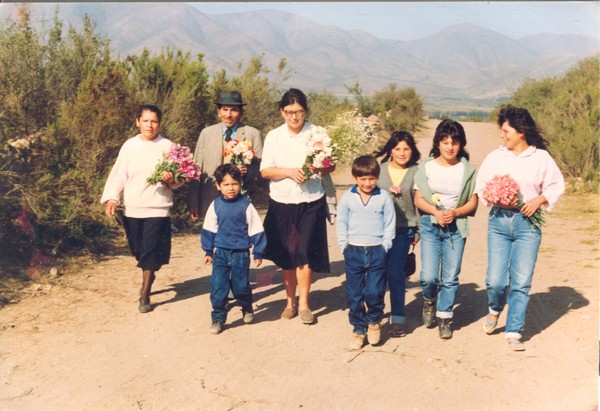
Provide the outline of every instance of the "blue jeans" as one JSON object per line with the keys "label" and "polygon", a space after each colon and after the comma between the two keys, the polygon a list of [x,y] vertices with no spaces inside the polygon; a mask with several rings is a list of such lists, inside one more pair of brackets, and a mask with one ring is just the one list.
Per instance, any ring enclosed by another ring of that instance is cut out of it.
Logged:
{"label": "blue jeans", "polygon": [[[506,338],[521,338],[521,331],[524,325],[526,311],[529,300],[529,292],[531,288],[533,273],[541,240],[541,231],[530,225],[521,212],[493,207],[488,217],[488,265],[486,277],[486,281],[489,309],[490,313],[498,316],[508,301],[508,310],[506,324]],[[507,299],[507,286],[509,290]]]}
{"label": "blue jeans", "polygon": [[406,277],[405,268],[407,255],[415,236],[415,229],[411,228],[397,230],[391,249],[388,251],[387,274],[388,285],[390,292],[391,311],[390,320],[390,324],[405,324],[406,320],[405,302],[406,282]]}
{"label": "blue jeans", "polygon": [[386,252],[382,245],[372,246],[360,246],[348,245],[343,252],[345,260],[346,280],[346,296],[349,309],[349,322],[354,328],[354,333],[366,334],[369,324],[377,324],[383,316],[386,274]]}
{"label": "blue jeans", "polygon": [[212,269],[212,273],[210,283],[211,288],[210,297],[213,310],[211,314],[213,322],[217,321],[225,324],[227,315],[226,302],[230,287],[233,294],[241,306],[243,312],[253,312],[252,303],[253,296],[249,280],[249,276],[250,258],[248,250],[236,250],[216,248],[213,256]]}
{"label": "blue jeans", "polygon": [[452,311],[459,284],[459,279],[465,242],[457,228],[455,222],[443,227],[432,223],[429,215],[423,215],[421,219],[420,229],[421,243],[421,264],[420,281],[424,298],[431,300],[437,299],[436,312],[436,318],[453,318]]}

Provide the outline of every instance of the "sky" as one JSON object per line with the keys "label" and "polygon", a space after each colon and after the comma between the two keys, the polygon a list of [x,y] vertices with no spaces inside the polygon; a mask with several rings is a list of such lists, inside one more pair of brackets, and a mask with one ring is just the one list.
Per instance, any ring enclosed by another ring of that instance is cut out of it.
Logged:
{"label": "sky", "polygon": [[284,11],[299,15],[321,24],[335,26],[345,30],[357,29],[374,35],[379,38],[408,41],[424,37],[438,32],[451,25],[462,23],[471,23],[494,31],[515,39],[538,33],[567,34],[581,34],[600,38],[600,1],[533,1],[507,2],[501,1],[479,2],[442,2],[249,2],[222,2],[188,3],[205,14],[222,14],[235,12],[271,9]]}

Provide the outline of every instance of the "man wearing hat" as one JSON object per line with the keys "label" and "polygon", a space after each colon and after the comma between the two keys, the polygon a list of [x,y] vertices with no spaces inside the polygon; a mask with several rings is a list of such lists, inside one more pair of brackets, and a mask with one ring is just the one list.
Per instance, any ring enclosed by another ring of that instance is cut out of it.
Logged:
{"label": "man wearing hat", "polygon": [[[194,159],[203,171],[200,181],[190,181],[188,206],[192,220],[204,217],[211,202],[218,197],[219,192],[214,185],[212,176],[217,167],[224,163],[223,151],[225,143],[235,138],[239,142],[246,140],[250,141],[257,158],[255,162],[262,156],[262,140],[260,131],[241,122],[244,112],[242,97],[240,91],[224,90],[220,93],[217,103],[217,114],[221,122],[207,127],[202,130],[197,142],[194,154]],[[248,168],[244,166],[238,166],[244,177],[248,172]],[[253,163],[250,167],[254,167]]]}

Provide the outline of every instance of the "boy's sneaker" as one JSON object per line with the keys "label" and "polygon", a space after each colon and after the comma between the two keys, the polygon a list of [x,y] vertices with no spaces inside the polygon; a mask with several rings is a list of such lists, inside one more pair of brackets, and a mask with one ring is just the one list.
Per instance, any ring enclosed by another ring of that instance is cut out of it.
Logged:
{"label": "boy's sneaker", "polygon": [[432,328],[435,322],[436,303],[434,299],[431,300],[424,298],[424,305],[423,309],[422,318],[424,325],[428,328]]}
{"label": "boy's sneaker", "polygon": [[349,345],[349,349],[352,350],[359,350],[363,348],[365,335],[363,334],[357,333],[353,333],[351,341]]}
{"label": "boy's sneaker", "polygon": [[381,338],[381,331],[379,322],[374,324],[369,324],[368,328],[367,337],[369,344],[374,345],[378,344],[380,342]]}
{"label": "boy's sneaker", "polygon": [[222,329],[222,323],[217,321],[214,321],[209,329],[209,333],[217,335],[215,334],[217,334],[221,333]]}
{"label": "boy's sneaker", "polygon": [[249,324],[253,322],[254,318],[254,313],[252,312],[245,312],[243,316],[243,321],[245,324]]}
{"label": "boy's sneaker", "polygon": [[448,339],[452,338],[451,322],[451,318],[440,318],[439,321],[439,335],[441,339]]}

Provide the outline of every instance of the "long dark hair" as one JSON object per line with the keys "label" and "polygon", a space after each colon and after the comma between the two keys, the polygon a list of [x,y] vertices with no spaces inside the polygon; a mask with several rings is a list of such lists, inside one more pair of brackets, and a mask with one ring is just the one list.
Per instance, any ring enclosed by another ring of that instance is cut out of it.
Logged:
{"label": "long dark hair", "polygon": [[379,152],[375,153],[375,157],[380,157],[384,155],[382,162],[386,162],[390,159],[392,150],[401,142],[404,141],[408,145],[411,150],[411,157],[407,163],[407,167],[414,165],[419,161],[421,156],[419,151],[417,148],[414,137],[410,133],[406,131],[394,131],[389,139],[383,148]]}
{"label": "long dark hair", "polygon": [[467,143],[466,136],[463,126],[459,122],[449,119],[443,119],[436,129],[431,150],[429,155],[435,158],[440,157],[439,143],[448,136],[454,141],[459,143],[460,148],[456,158],[460,160],[463,156],[467,160],[469,160],[469,154],[466,150],[465,147]]}
{"label": "long dark hair", "polygon": [[305,110],[308,115],[308,106],[307,99],[305,95],[301,90],[295,88],[291,88],[286,92],[285,92],[278,104],[279,108],[282,109],[287,106],[292,104],[297,103]]}
{"label": "long dark hair", "polygon": [[536,148],[546,150],[548,143],[543,136],[541,131],[530,114],[526,109],[515,107],[511,105],[503,105],[499,111],[497,123],[500,127],[506,122],[518,132],[524,134],[528,145],[538,147]]}

